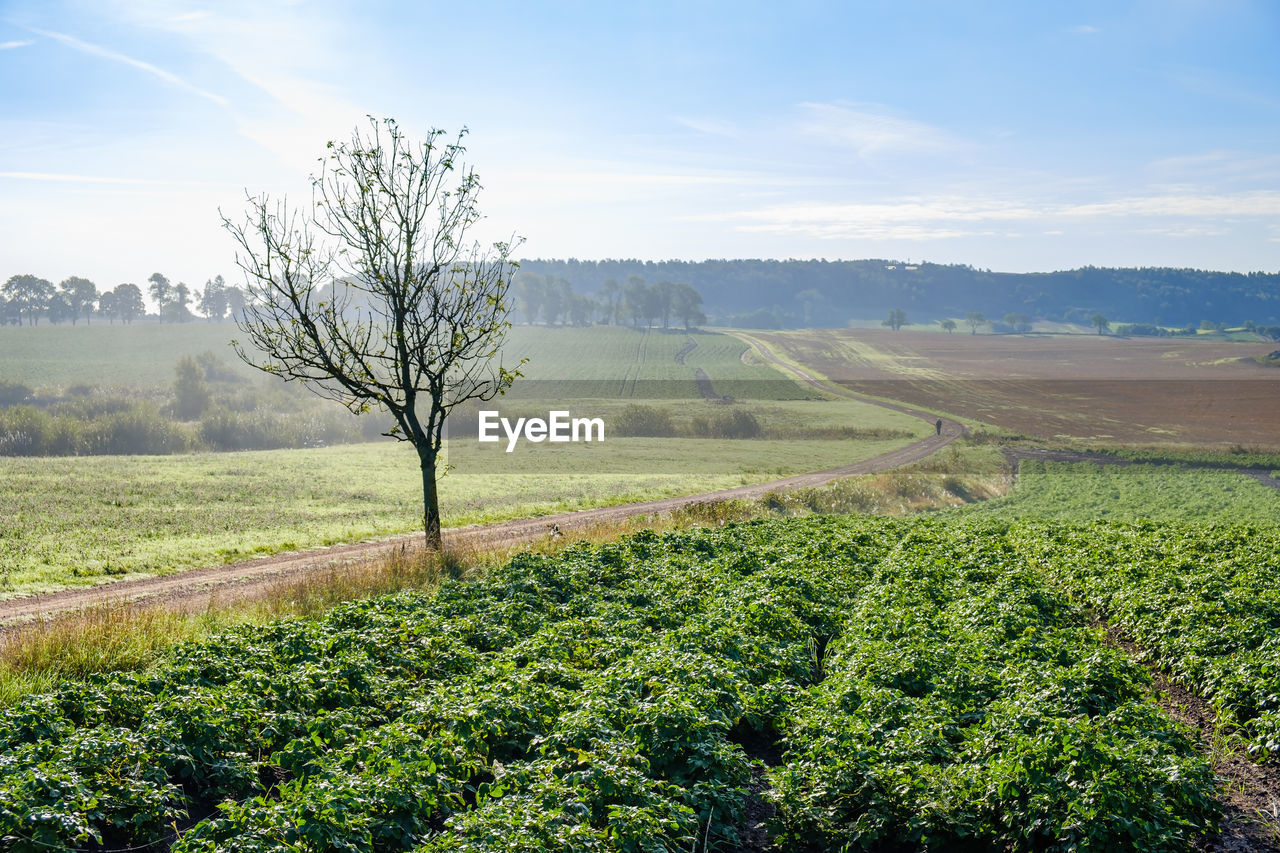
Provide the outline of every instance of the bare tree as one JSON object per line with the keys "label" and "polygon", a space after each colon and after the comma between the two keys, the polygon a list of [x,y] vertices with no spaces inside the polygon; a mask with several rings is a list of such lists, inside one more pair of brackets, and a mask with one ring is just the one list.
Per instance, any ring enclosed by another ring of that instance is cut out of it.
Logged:
{"label": "bare tree", "polygon": [[506,391],[520,373],[502,366],[499,350],[507,329],[513,241],[484,247],[468,238],[470,229],[480,218],[476,202],[481,185],[475,173],[461,163],[465,130],[452,143],[441,139],[445,131],[432,128],[423,142],[410,142],[392,119],[370,119],[368,131],[355,130],[348,142],[330,142],[320,175],[312,178],[313,203],[300,208],[250,195],[245,223],[222,222],[238,244],[237,263],[246,275],[248,297],[238,324],[248,340],[233,343],[242,361],[288,380],[295,380],[359,414],[381,405],[395,422],[386,434],[412,444],[418,453],[423,481],[424,531],[428,547],[440,548],[441,538],[437,475],[445,472],[440,460],[444,419],[453,407],[468,400],[489,400]]}

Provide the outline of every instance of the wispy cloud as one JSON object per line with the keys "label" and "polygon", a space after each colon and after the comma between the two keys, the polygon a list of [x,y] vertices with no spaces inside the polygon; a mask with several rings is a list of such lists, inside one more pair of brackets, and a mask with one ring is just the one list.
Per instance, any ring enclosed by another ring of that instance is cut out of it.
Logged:
{"label": "wispy cloud", "polygon": [[1060,215],[1076,217],[1143,216],[1201,218],[1228,217],[1280,217],[1280,192],[1268,191],[1232,194],[1186,194],[1130,197],[1110,201],[1067,206],[1057,211]]}
{"label": "wispy cloud", "polygon": [[695,220],[735,222],[737,230],[805,235],[827,239],[882,239],[925,240],[992,235],[994,229],[1020,223],[1034,223],[1038,229],[1069,222],[1079,224],[1095,221],[1114,229],[1116,220],[1132,216],[1135,231],[1176,236],[1200,236],[1228,234],[1231,219],[1268,219],[1280,216],[1280,191],[1218,195],[1166,195],[1136,196],[1092,203],[1032,203],[994,199],[983,200],[957,196],[915,197],[889,202],[852,204],[789,204],[688,218]]}
{"label": "wispy cloud", "polygon": [[227,100],[221,96],[198,87],[170,72],[152,64],[91,43],[85,42],[68,34],[32,28],[31,31],[56,41],[77,51],[127,65],[152,75],[175,87],[191,92],[201,97],[206,98],[222,106],[227,106]]}
{"label": "wispy cloud", "polygon": [[798,179],[785,176],[772,176],[755,173],[734,172],[696,171],[686,172],[612,169],[606,170],[561,170],[550,168],[544,171],[509,173],[504,177],[524,182],[556,186],[567,184],[580,184],[587,187],[648,186],[692,187],[713,185],[730,186],[785,186],[814,185],[815,181]]}
{"label": "wispy cloud", "polygon": [[132,24],[178,36],[197,51],[217,61],[266,100],[238,99],[232,114],[240,134],[274,153],[286,165],[304,174],[313,169],[323,141],[348,130],[371,110],[367,102],[357,104],[343,95],[330,80],[354,80],[367,70],[352,69],[349,74],[341,73],[358,53],[347,48],[343,40],[351,35],[343,19],[294,4],[267,4],[246,0],[226,0],[208,9],[192,9],[176,15],[171,3],[130,0],[114,4],[120,17]]}
{"label": "wispy cloud", "polygon": [[961,147],[961,143],[940,129],[924,123],[879,112],[866,105],[805,102],[800,105],[806,116],[799,127],[802,132],[811,136],[851,148],[861,156],[868,157],[885,154],[944,153]]}
{"label": "wispy cloud", "polygon": [[742,130],[737,124],[721,119],[702,117],[686,117],[676,116],[671,119],[678,124],[702,134],[713,136],[736,138],[742,136]]}
{"label": "wispy cloud", "polygon": [[28,40],[23,41],[14,41],[0,42],[0,50],[8,50],[32,45],[35,42]]}
{"label": "wispy cloud", "polygon": [[1093,35],[1102,31],[1097,27],[1092,25],[1083,24],[1070,27],[1068,30],[1069,33],[1077,35]]}
{"label": "wispy cloud", "polygon": [[1256,186],[1280,181],[1280,154],[1255,155],[1238,152],[1218,150],[1202,154],[1168,157],[1147,164],[1152,173],[1168,179],[1221,185],[1223,181],[1251,183]]}

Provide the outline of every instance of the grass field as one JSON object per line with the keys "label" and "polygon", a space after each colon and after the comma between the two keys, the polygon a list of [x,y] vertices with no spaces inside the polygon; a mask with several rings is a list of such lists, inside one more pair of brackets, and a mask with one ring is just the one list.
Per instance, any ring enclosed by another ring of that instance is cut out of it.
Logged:
{"label": "grass field", "polygon": [[[557,400],[557,390],[580,395],[585,387],[606,394],[608,399],[574,400],[577,412],[608,416],[636,400],[670,409],[675,427],[684,431],[692,421],[746,406],[775,440],[611,439],[603,446],[539,447],[536,453],[501,454],[481,467],[462,465],[441,483],[442,513],[448,526],[706,491],[844,465],[886,452],[929,431],[918,419],[848,400],[803,399],[802,388],[770,368],[741,360],[745,345],[729,336],[610,327],[572,328],[517,327],[511,330],[508,361],[528,358],[522,383],[538,392],[525,405]],[[0,458],[0,595],[13,595],[233,561],[249,556],[411,531],[420,526],[421,488],[416,458],[406,447],[391,442],[315,449],[164,457]],[[182,354],[226,350],[233,324],[183,324],[0,329],[0,378],[45,388],[82,382],[135,389],[162,388],[172,382],[173,366]],[[784,399],[733,404],[703,401],[695,377],[697,367],[716,383],[716,392],[767,390]],[[644,396],[656,386],[683,399],[665,401]],[[861,438],[836,437],[839,430],[855,430]]]}
{"label": "grass field", "polygon": [[727,335],[711,332],[687,334],[682,331],[609,326],[550,328],[539,326],[516,326],[509,330],[503,350],[504,358],[511,361],[527,357],[528,363],[521,369],[526,378],[533,380],[606,380],[651,381],[685,379],[690,381],[690,394],[694,395],[692,376],[694,369],[701,367],[717,382],[775,382],[780,375],[768,366],[745,363],[741,357],[746,348],[741,342]]}
{"label": "grass field", "polygon": [[[0,597],[46,591],[69,585],[89,585],[114,578],[164,574],[195,566],[214,565],[262,554],[413,531],[421,527],[421,481],[415,453],[404,444],[379,442],[317,449],[166,456],[55,458],[0,458],[0,525]],[[848,464],[901,447],[903,440],[765,442],[744,440],[626,439],[608,442],[609,474],[596,469],[579,454],[515,455],[502,461],[501,473],[456,470],[439,481],[444,524],[478,523],[707,491]]]}
{"label": "grass field", "polygon": [[[173,383],[175,365],[182,356],[213,351],[245,376],[257,377],[262,374],[236,360],[228,342],[240,334],[233,323],[160,324],[0,327],[0,380],[24,383],[35,388],[61,388],[80,383],[105,387],[145,389],[167,387]],[[522,369],[526,379],[548,381],[599,381],[617,384],[617,391],[602,396],[627,396],[622,382],[682,381],[685,396],[698,397],[693,370],[700,367],[717,383],[728,383],[723,393],[733,393],[734,382],[777,382],[781,375],[766,366],[746,364],[740,359],[745,346],[729,336],[713,333],[634,329],[627,327],[558,328],[515,326],[509,332],[502,356],[509,366],[526,357],[529,361]],[[683,355],[683,365],[676,358],[691,340],[698,345]],[[793,389],[788,396],[805,396]]]}
{"label": "grass field", "polygon": [[0,380],[24,383],[36,389],[55,389],[77,384],[114,388],[145,389],[167,387],[173,383],[175,365],[182,356],[212,351],[247,377],[258,373],[237,360],[228,343],[238,332],[233,323],[137,324],[127,326],[96,323],[91,326],[48,326],[0,328]]}

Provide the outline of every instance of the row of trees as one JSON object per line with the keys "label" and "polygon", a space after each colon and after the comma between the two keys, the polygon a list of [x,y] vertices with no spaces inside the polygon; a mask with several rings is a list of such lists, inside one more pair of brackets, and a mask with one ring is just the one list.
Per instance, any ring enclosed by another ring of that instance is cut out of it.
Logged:
{"label": "row of trees", "polygon": [[[123,283],[110,290],[100,291],[93,281],[77,276],[69,277],[55,287],[50,281],[30,274],[12,275],[0,288],[0,325],[37,325],[43,317],[53,324],[69,322],[75,325],[82,317],[88,325],[94,317],[128,324],[146,315],[147,308],[142,289],[134,283]],[[157,315],[162,322],[184,322],[196,319],[193,309],[209,322],[243,315],[246,294],[238,287],[227,285],[221,275],[207,281],[203,289],[194,291],[183,282],[174,283],[157,271],[148,278],[147,291],[157,308]]]}
{"label": "row of trees", "polygon": [[[1030,332],[1033,328],[1033,320],[1030,315],[1018,312],[1006,313],[1003,318],[1003,328],[980,312],[969,312],[964,321],[969,326],[971,334],[977,334],[979,329],[989,327],[994,331],[1006,331],[1018,333]],[[1188,324],[1182,329],[1171,329],[1155,324],[1121,324],[1115,327],[1115,333],[1124,336],[1193,336],[1197,334],[1195,326]],[[1274,341],[1280,341],[1280,326],[1259,325],[1247,320],[1238,329],[1247,333],[1256,334]],[[1099,311],[1085,318],[1100,336],[1113,330],[1110,320]],[[902,309],[893,309],[881,324],[896,331],[908,324],[906,314]],[[1226,323],[1205,321],[1198,327],[1203,331],[1227,332],[1228,328]],[[939,326],[950,334],[959,326],[952,318],[939,321]]]}
{"label": "row of trees", "polygon": [[630,275],[622,285],[615,279],[606,279],[595,296],[575,293],[571,281],[559,276],[544,276],[523,272],[518,275],[516,285],[518,305],[524,320],[532,324],[540,320],[548,325],[564,324],[587,325],[595,323],[620,325],[628,321],[638,326],[642,320],[651,326],[660,320],[665,329],[675,320],[681,321],[686,330],[707,320],[702,308],[702,295],[689,284],[663,281],[650,285],[640,276]]}
{"label": "row of trees", "polygon": [[[1033,329],[1033,319],[1025,313],[1012,312],[1004,315],[1003,320],[1004,326],[1010,331],[1018,333],[1027,333]],[[971,334],[977,335],[979,329],[990,326],[994,332],[997,324],[990,320],[981,312],[968,312],[964,322],[969,326]],[[906,313],[901,309],[893,309],[881,324],[897,331],[904,325],[908,325]],[[1094,326],[1103,335],[1110,327],[1109,319],[1097,312],[1089,318],[1090,325]],[[958,326],[954,320],[948,318],[939,321],[939,327],[952,334]]]}
{"label": "row of trees", "polygon": [[1280,273],[1231,273],[1165,268],[1121,269],[1087,268],[1049,273],[996,273],[964,265],[904,264],[899,260],[824,261],[725,259],[699,261],[581,260],[523,259],[519,275],[565,276],[581,291],[597,292],[608,277],[622,282],[634,274],[649,280],[687,281],[703,295],[707,313],[728,324],[744,325],[743,320],[755,318],[757,326],[808,327],[818,324],[843,326],[845,318],[882,318],[895,307],[913,316],[954,317],[960,326],[966,311],[981,311],[998,322],[1005,312],[1020,312],[1045,320],[1086,324],[1094,313],[1180,328],[1209,316],[1215,320],[1246,317],[1266,326],[1280,324]]}

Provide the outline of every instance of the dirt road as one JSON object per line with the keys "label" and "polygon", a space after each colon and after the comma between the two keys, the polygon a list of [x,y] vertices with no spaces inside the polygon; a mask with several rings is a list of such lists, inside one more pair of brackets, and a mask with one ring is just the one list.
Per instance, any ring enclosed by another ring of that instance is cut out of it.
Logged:
{"label": "dirt road", "polygon": [[[92,606],[132,601],[179,600],[194,607],[214,598],[252,597],[256,588],[261,590],[287,576],[330,568],[336,564],[362,562],[393,552],[397,548],[416,545],[421,535],[411,534],[385,539],[281,554],[233,564],[187,571],[170,576],[121,581],[88,588],[68,590],[0,602],[0,628]],[[555,530],[565,533],[632,517],[665,513],[699,503],[758,498],[772,491],[818,486],[843,477],[881,472],[923,459],[955,441],[967,430],[960,424],[945,420],[941,435],[933,435],[883,455],[842,467],[714,492],[490,524],[446,529],[443,536],[446,548],[496,548],[534,541]],[[875,403],[934,422],[935,414],[879,402]]]}

